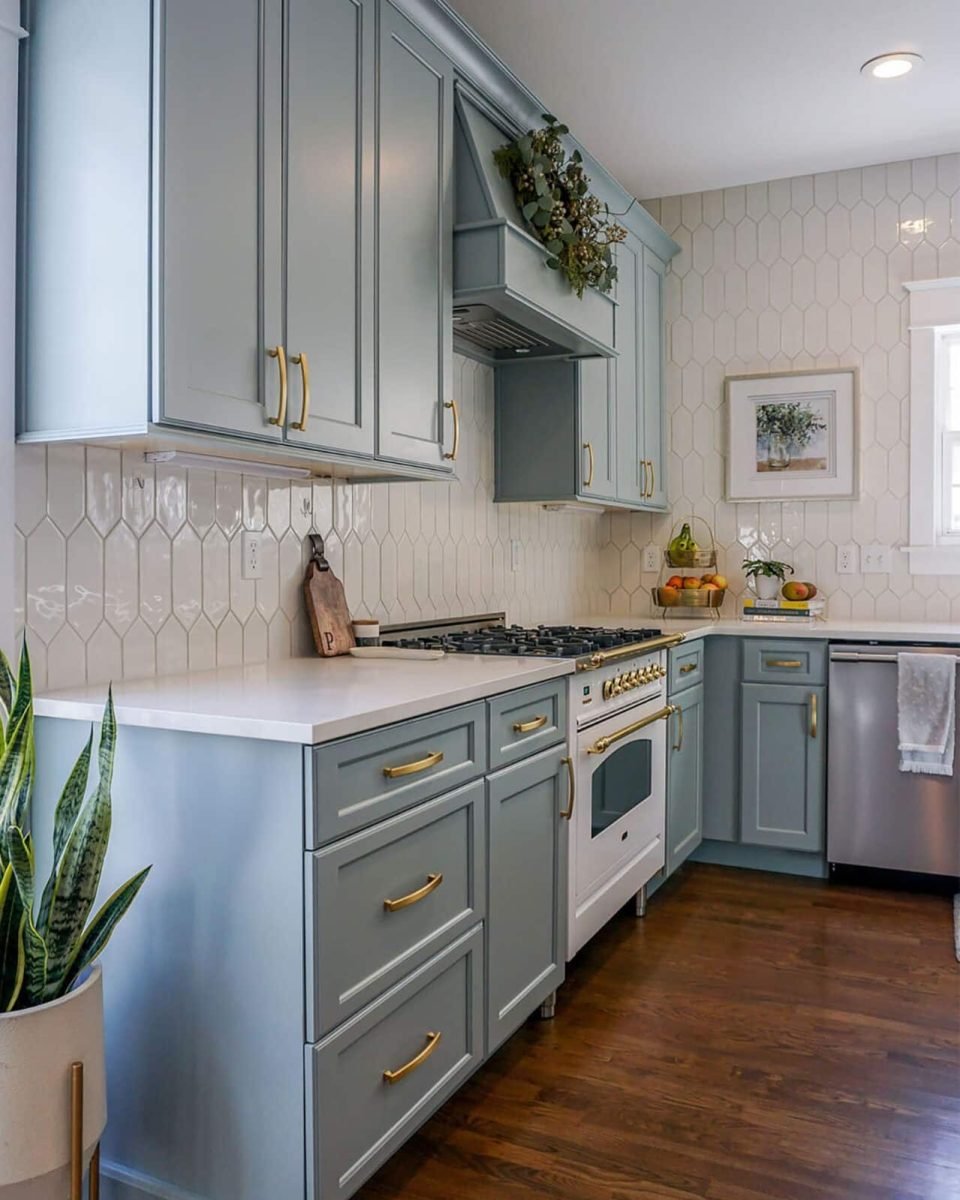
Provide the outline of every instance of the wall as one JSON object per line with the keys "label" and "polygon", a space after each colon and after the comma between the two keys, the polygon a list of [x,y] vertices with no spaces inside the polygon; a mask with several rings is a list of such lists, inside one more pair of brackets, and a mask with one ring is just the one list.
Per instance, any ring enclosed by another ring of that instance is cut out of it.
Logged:
{"label": "wall", "polygon": [[[911,577],[904,553],[896,552],[891,575],[835,575],[837,543],[906,544],[908,535],[908,396],[909,364],[905,280],[960,275],[960,153],[676,197],[648,203],[649,209],[681,246],[667,278],[667,396],[671,449],[669,468],[671,509],[679,516],[692,513],[711,523],[717,537],[721,567],[738,595],[744,589],[739,564],[746,555],[767,555],[794,563],[799,578],[813,578],[828,596],[830,615],[845,618],[960,620],[960,577]],[[730,504],[723,501],[723,378],[727,374],[855,365],[861,369],[860,444],[861,492],[856,501]],[[614,612],[650,612],[649,590],[658,577],[640,573],[640,549],[651,539],[662,545],[668,540],[672,520],[617,516],[606,518],[601,574],[605,609]],[[726,615],[734,615],[735,606],[728,597]]]}
{"label": "wall", "polygon": [[[27,625],[38,686],[53,687],[248,662],[312,651],[300,600],[307,532],[323,533],[330,561],[344,582],[352,612],[392,622],[505,610],[513,621],[554,620],[595,607],[602,517],[549,513],[534,506],[493,505],[493,371],[458,357],[455,368],[464,424],[458,482],[354,485],[325,481],[290,482],[180,468],[148,468],[138,455],[78,445],[16,448],[17,620]],[[264,578],[254,583],[239,578],[240,530],[263,529]],[[520,541],[519,571],[510,570],[510,540]]]}

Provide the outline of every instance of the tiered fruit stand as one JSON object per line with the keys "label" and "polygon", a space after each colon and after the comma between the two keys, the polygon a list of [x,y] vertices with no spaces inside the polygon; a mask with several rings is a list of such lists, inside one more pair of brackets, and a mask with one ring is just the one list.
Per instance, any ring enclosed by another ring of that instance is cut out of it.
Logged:
{"label": "tiered fruit stand", "polygon": [[[704,519],[697,517],[691,517],[677,523],[672,532],[664,557],[659,583],[653,590],[653,603],[660,607],[665,618],[669,616],[685,617],[690,616],[702,618],[708,611],[712,618],[719,618],[719,610],[726,595],[726,586],[715,586],[710,579],[704,580],[703,576],[715,574],[717,565],[716,544],[712,530]],[[698,541],[695,549],[670,549],[684,523],[694,529],[701,527],[706,532],[702,542]],[[670,583],[675,578],[681,582],[679,587]]]}

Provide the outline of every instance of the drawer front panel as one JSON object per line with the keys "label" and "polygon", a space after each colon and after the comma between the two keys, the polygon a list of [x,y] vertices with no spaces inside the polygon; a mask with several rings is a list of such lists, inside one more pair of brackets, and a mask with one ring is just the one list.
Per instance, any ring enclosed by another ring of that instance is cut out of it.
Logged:
{"label": "drawer front panel", "polygon": [[564,741],[567,733],[567,683],[565,678],[496,696],[488,702],[489,724],[489,769],[493,771]]}
{"label": "drawer front panel", "polygon": [[480,702],[305,750],[307,790],[306,849],[313,849],[482,776],[486,768],[487,748],[485,704]]}
{"label": "drawer front panel", "polygon": [[[464,1081],[483,1058],[483,932],[479,925],[321,1043],[306,1052],[308,1111],[308,1200],[329,1200],[350,1196]],[[385,1072],[393,1072],[393,1083],[385,1077]]]}
{"label": "drawer front panel", "polygon": [[672,695],[703,682],[704,656],[704,644],[702,640],[674,648],[669,651],[668,695]]}
{"label": "drawer front panel", "polygon": [[312,915],[312,938],[308,935],[307,1041],[314,1042],[482,919],[485,911],[485,875],[483,821],[484,783],[480,780],[307,855],[308,920]]}
{"label": "drawer front panel", "polygon": [[827,646],[826,641],[754,638],[746,636],[743,640],[743,678],[745,682],[816,684],[824,683],[826,679]]}

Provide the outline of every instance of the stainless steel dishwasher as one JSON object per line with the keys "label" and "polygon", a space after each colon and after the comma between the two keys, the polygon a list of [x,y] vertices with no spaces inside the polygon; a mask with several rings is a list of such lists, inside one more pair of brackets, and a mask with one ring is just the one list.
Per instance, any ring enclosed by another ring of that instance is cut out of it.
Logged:
{"label": "stainless steel dishwasher", "polygon": [[960,647],[889,645],[836,645],[831,646],[829,671],[827,859],[831,863],[944,876],[960,876],[960,738],[953,777],[940,777],[900,772],[898,764],[897,652],[960,654]]}

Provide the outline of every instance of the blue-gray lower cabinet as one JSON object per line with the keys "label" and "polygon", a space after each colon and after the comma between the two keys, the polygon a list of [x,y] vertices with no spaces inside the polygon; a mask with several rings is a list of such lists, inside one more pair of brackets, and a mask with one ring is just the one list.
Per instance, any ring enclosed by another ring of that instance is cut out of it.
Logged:
{"label": "blue-gray lower cabinet", "polygon": [[822,686],[744,683],[741,687],[741,820],[740,839],[742,843],[817,852],[824,847],[825,794],[825,705],[826,689]]}
{"label": "blue-gray lower cabinet", "polygon": [[672,717],[669,726],[670,736],[667,769],[666,852],[665,873],[668,877],[701,844],[703,833],[704,688],[701,683],[680,692],[670,700],[677,710]]}
{"label": "blue-gray lower cabinet", "polygon": [[565,978],[566,832],[562,809],[570,802],[564,747],[558,747],[492,774],[487,781],[488,900],[487,937],[487,1052],[495,1050]]}

